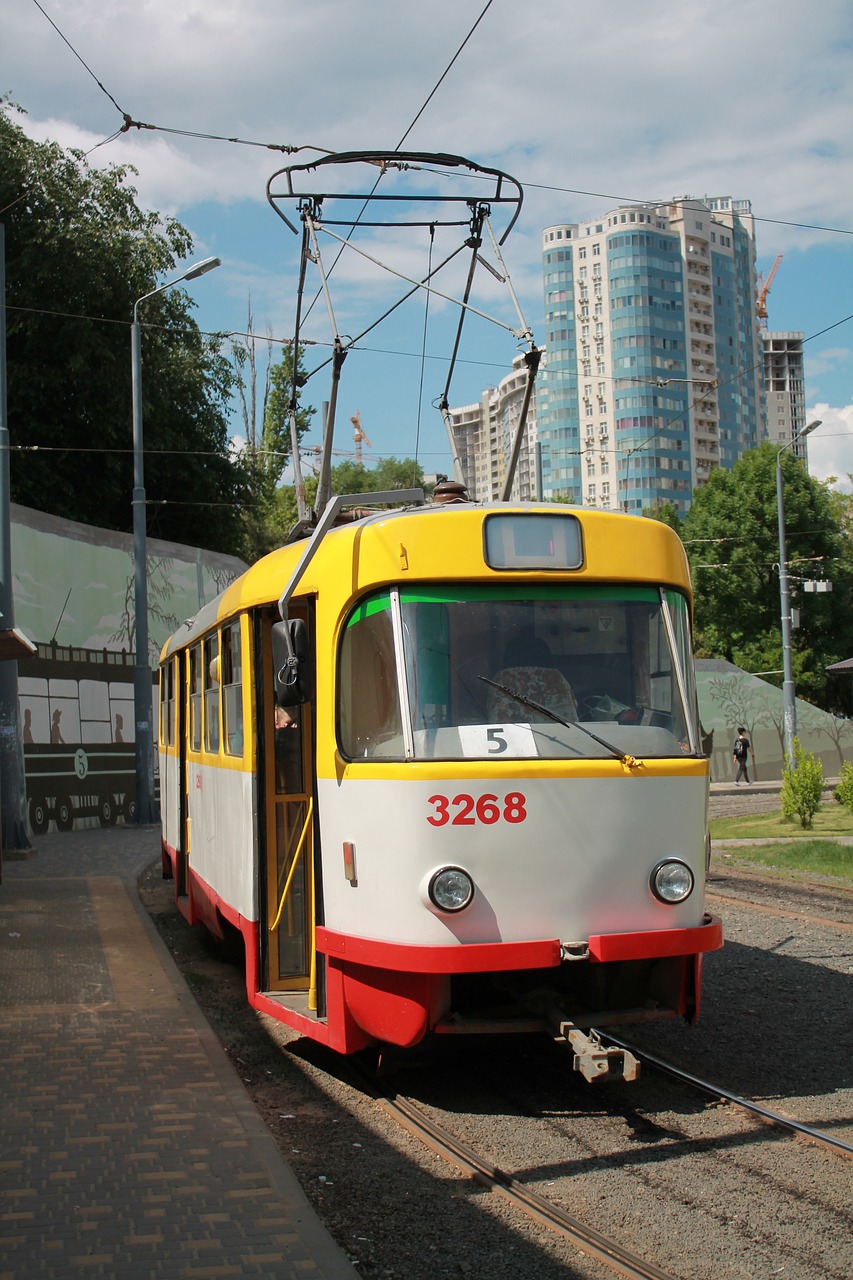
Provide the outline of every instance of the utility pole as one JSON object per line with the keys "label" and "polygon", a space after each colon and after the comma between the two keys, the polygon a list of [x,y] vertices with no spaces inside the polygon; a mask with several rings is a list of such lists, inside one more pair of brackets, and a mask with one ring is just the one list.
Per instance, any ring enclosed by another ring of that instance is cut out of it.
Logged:
{"label": "utility pole", "polygon": [[184,281],[194,280],[221,265],[219,257],[210,257],[189,268],[176,278],[161,285],[135,301],[131,331],[132,381],[132,408],[134,483],[132,501],[135,625],[134,712],[135,717],[136,809],[136,823],[149,825],[158,819],[154,788],[152,678],[148,649],[147,530],[144,470],[141,332],[138,316],[139,306],[152,297]]}
{"label": "utility pole", "polygon": [[785,759],[789,770],[794,768],[794,740],[797,731],[796,720],[796,699],[792,655],[792,615],[787,560],[784,501],[784,488],[781,457],[786,449],[795,447],[798,442],[822,424],[820,419],[811,422],[778,450],[776,461],[776,478],[779,562],[780,602],[783,666],[783,730]]}

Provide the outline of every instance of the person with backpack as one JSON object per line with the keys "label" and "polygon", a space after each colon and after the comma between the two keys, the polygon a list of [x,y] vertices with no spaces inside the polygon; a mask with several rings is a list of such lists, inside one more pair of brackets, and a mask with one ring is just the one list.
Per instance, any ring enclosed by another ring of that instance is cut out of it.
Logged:
{"label": "person with backpack", "polygon": [[737,731],[738,735],[735,741],[733,749],[733,759],[737,765],[737,772],[734,784],[739,785],[742,777],[747,785],[751,785],[748,773],[748,759],[751,746],[744,727],[740,726]]}

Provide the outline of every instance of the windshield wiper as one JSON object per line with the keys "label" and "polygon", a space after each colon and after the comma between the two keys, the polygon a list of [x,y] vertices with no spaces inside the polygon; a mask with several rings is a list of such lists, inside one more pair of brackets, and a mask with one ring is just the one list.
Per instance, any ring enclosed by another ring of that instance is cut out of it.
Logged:
{"label": "windshield wiper", "polygon": [[555,722],[569,728],[577,729],[588,736],[611,753],[624,765],[628,767],[636,766],[639,762],[634,756],[623,753],[617,748],[576,721],[571,721],[549,708],[518,692],[483,675],[478,675],[478,679],[501,691],[519,703],[543,714]]}

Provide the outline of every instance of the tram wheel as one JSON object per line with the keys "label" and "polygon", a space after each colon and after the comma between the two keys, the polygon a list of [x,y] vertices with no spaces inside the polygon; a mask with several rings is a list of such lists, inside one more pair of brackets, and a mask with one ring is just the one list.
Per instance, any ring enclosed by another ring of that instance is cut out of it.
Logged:
{"label": "tram wheel", "polygon": [[33,797],[29,803],[29,819],[31,828],[34,835],[42,835],[46,833],[49,825],[50,815],[45,799]]}
{"label": "tram wheel", "polygon": [[58,831],[66,832],[72,830],[74,823],[74,811],[72,802],[70,796],[66,793],[60,793],[56,798],[54,810],[54,816]]}
{"label": "tram wheel", "polygon": [[122,813],[126,823],[129,824],[136,822],[137,806],[136,796],[129,793],[125,795],[122,807]]}
{"label": "tram wheel", "polygon": [[100,795],[98,799],[98,818],[101,827],[110,827],[115,825],[118,816],[117,809],[111,792],[105,792]]}

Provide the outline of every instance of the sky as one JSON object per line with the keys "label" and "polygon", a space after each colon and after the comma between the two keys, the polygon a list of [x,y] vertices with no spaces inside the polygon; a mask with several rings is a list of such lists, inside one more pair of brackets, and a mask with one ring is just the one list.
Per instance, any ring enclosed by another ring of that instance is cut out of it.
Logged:
{"label": "sky", "polygon": [[[193,261],[217,254],[223,266],[187,286],[202,330],[225,333],[246,331],[250,306],[255,330],[285,341],[294,331],[299,242],[266,200],[267,183],[284,165],[305,164],[327,152],[378,150],[452,153],[511,174],[524,188],[523,212],[501,251],[526,322],[539,342],[544,341],[540,233],[550,224],[599,218],[622,202],[708,195],[750,199],[755,216],[759,267],[766,278],[778,253],[783,256],[768,296],[769,328],[805,334],[807,417],[823,423],[809,438],[810,469],[820,480],[835,475],[848,492],[853,464],[853,11],[848,0],[773,0],[610,0],[606,7],[559,0],[538,7],[498,0],[432,0],[429,6],[386,0],[204,0],[4,0],[0,29],[0,90],[27,112],[19,121],[29,136],[88,151],[91,165],[133,164],[139,204],[177,217],[195,239]],[[348,354],[337,403],[336,461],[355,451],[350,416],[361,415],[364,460],[418,455],[426,473],[452,471],[444,426],[434,403],[444,390],[458,313],[451,304],[420,293]],[[448,403],[471,404],[508,373],[519,344],[509,331],[476,318],[465,327]],[[339,333],[357,333],[405,288],[348,253],[328,282]],[[425,275],[429,261],[429,230],[389,233],[364,228],[357,242],[412,275]],[[515,328],[515,311],[490,275],[480,271],[473,301]],[[322,299],[303,330],[311,342],[328,343],[332,332]],[[318,410],[330,394],[328,369],[310,378],[305,397]],[[308,371],[327,359],[327,346],[307,347]],[[153,128],[119,131],[124,116]],[[442,287],[458,298],[464,285],[459,276]],[[333,242],[323,242],[323,262],[334,257]],[[319,414],[309,442],[320,442]],[[238,404],[232,430],[242,429]]]}

